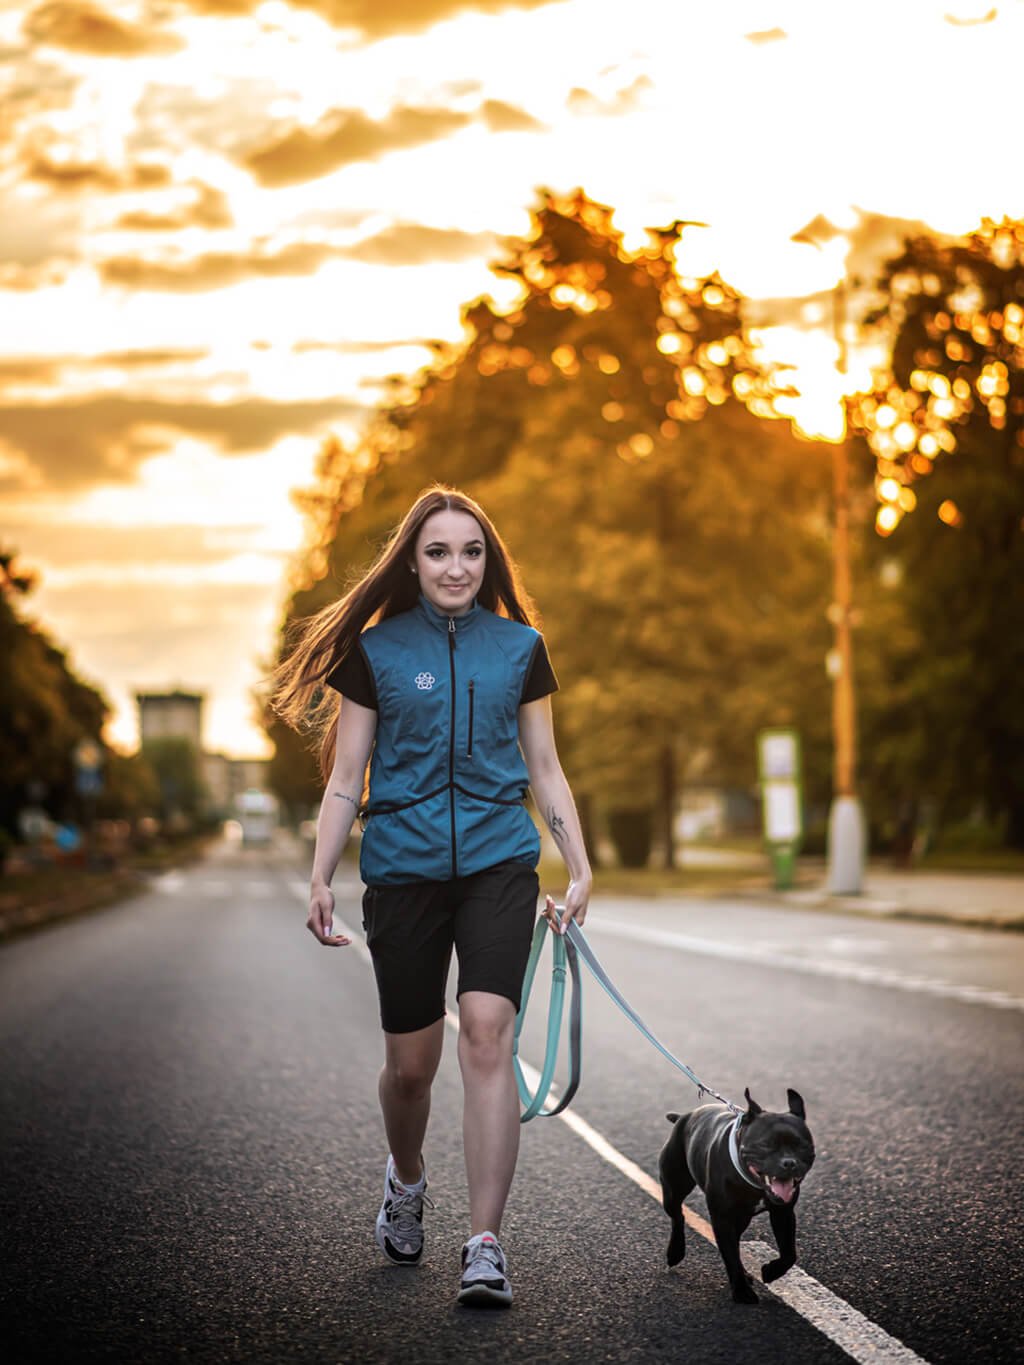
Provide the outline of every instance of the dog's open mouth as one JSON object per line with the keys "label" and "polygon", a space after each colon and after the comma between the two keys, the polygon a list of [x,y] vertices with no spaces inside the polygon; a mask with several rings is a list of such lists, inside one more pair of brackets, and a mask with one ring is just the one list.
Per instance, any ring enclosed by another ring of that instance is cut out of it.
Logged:
{"label": "dog's open mouth", "polygon": [[800,1181],[795,1177],[784,1177],[772,1176],[760,1171],[757,1167],[750,1165],[749,1170],[762,1182],[766,1195],[773,1200],[785,1204],[791,1203],[796,1194]]}

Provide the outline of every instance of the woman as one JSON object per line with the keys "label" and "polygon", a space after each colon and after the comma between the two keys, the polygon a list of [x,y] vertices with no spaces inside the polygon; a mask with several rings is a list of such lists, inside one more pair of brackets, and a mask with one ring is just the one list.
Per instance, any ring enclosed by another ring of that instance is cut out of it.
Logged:
{"label": "woman", "polygon": [[[280,671],[276,707],[291,724],[306,722],[315,703],[325,730],[320,762],[326,779],[313,862],[308,927],[322,945],[339,948],[350,941],[333,930],[332,876],[360,807],[366,819],[360,854],[364,924],[377,982],[386,1051],[378,1092],[390,1150],[375,1237],[380,1248],[395,1263],[414,1266],[422,1257],[426,1175],[421,1153],[444,1035],[445,985],[453,946],[458,959],[459,1059],[464,1089],[463,1141],[470,1201],[471,1233],[462,1250],[460,1303],[505,1306],[513,1297],[498,1236],[519,1149],[519,1108],[512,1061],[514,1024],[537,908],[540,837],[522,802],[529,787],[563,857],[570,877],[561,920],[550,895],[544,913],[561,933],[571,918],[584,922],[592,879],[577,813],[556,752],[549,695],[558,687],[515,567],[495,528],[474,500],[439,486],[418,498],[368,573],[343,599],[306,623],[298,645]],[[364,778],[369,761],[369,793],[363,807]]]}

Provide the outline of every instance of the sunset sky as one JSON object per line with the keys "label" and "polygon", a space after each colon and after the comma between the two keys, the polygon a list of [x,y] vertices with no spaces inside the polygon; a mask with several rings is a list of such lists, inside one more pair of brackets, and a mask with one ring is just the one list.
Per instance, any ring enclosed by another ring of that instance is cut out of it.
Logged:
{"label": "sunset sky", "polygon": [[[826,294],[845,267],[867,273],[914,223],[958,234],[984,217],[1024,216],[1024,183],[1017,152],[1024,0],[630,0],[272,0],[0,1],[0,538],[42,577],[27,606],[115,706],[114,740],[135,744],[134,691],[178,686],[207,692],[206,746],[237,755],[265,753],[249,694],[273,648],[290,563],[303,537],[289,491],[305,485],[324,434],[354,435],[393,372],[412,372],[428,359],[427,340],[460,336],[460,305],[485,292],[511,298],[487,268],[502,236],[524,232],[537,186],[576,187],[612,207],[628,241],[641,241],[643,227],[686,217],[710,226],[687,231],[682,264],[694,274],[717,268],[768,319],[771,299],[806,299],[776,313],[786,324],[764,335],[765,352],[798,364],[799,420],[811,432],[834,433],[838,410]],[[818,251],[789,238],[819,213],[846,231]]]}

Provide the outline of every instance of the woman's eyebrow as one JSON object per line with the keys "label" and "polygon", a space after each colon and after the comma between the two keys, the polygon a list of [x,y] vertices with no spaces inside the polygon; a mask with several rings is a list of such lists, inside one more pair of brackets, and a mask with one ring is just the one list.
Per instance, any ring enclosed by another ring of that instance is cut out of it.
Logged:
{"label": "woman's eyebrow", "polygon": [[[424,551],[429,549],[436,548],[449,549],[450,546],[448,542],[438,540],[434,540],[422,546]],[[481,538],[474,538],[464,543],[463,548],[465,549],[478,546],[483,546],[484,542]]]}

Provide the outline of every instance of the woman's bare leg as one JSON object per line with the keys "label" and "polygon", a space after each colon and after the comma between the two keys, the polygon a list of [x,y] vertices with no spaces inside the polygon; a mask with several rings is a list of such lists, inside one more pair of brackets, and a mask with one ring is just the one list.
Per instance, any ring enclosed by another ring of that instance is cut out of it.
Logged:
{"label": "woman's bare leg", "polygon": [[471,1236],[489,1230],[497,1236],[516,1165],[520,1134],[519,1105],[512,1060],[515,1008],[510,999],[487,992],[469,991],[459,996],[460,1022],[458,1053],[464,1088],[464,1151],[470,1202]]}
{"label": "woman's bare leg", "polygon": [[389,1145],[399,1180],[406,1184],[419,1182],[423,1170],[421,1154],[430,1111],[431,1086],[441,1057],[445,1024],[443,1017],[426,1028],[409,1033],[385,1033],[385,1062],[379,1077],[379,1098]]}

